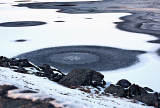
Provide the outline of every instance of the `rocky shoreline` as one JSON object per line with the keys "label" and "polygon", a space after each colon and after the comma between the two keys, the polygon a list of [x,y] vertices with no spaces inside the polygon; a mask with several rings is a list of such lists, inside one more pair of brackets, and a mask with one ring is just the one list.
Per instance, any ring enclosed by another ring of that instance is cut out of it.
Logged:
{"label": "rocky shoreline", "polygon": [[[26,59],[8,58],[1,56],[0,59],[0,66],[12,69],[13,71],[25,74],[32,74],[41,77],[46,77],[50,80],[58,83],[64,86],[68,87],[72,89],[78,88],[80,90],[89,93],[91,92],[89,88],[85,88],[85,87],[90,86],[97,89],[98,90],[100,90],[100,88],[104,88],[104,91],[100,94],[103,95],[111,95],[119,97],[127,98],[128,99],[132,99],[136,101],[139,101],[145,104],[145,105],[154,106],[158,108],[160,108],[160,93],[156,92],[151,89],[147,87],[144,87],[144,88],[138,85],[132,83],[125,79],[122,79],[118,81],[116,85],[112,84],[107,87],[105,86],[106,84],[107,83],[103,80],[104,76],[100,73],[90,69],[75,69],[70,72],[66,75],[62,72],[57,69],[53,68],[50,66],[46,64],[45,64],[42,66],[37,66],[33,64]],[[6,104],[4,102],[7,102],[6,99],[11,99],[7,97],[3,97],[6,93],[5,89],[6,90],[15,89],[17,88],[13,86],[1,86],[0,89],[1,98],[2,100],[0,102],[4,101],[3,102],[4,104],[3,105],[5,106]],[[95,93],[99,93],[97,90]],[[6,108],[7,107],[2,107],[2,108]],[[40,107],[35,107],[38,108],[42,108]],[[20,106],[23,104],[19,104]],[[33,103],[34,105],[36,104],[34,103]],[[45,104],[48,105],[50,104]],[[51,108],[53,107],[52,105]]]}

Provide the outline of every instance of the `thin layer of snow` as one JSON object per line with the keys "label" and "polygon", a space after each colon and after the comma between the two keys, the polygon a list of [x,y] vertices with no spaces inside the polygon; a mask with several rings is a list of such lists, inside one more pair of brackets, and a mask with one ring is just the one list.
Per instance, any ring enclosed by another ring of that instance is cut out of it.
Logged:
{"label": "thin layer of snow", "polygon": [[19,93],[21,92],[25,90],[26,89],[14,89],[16,90],[12,90],[8,91],[8,95],[7,96],[15,99],[18,98],[31,99],[32,101],[39,100],[43,100],[48,97],[40,93]]}
{"label": "thin layer of snow", "polygon": [[[26,88],[38,91],[45,95],[52,97],[60,101],[65,102],[70,102],[71,104],[72,105],[77,108],[77,107],[84,108],[104,108],[108,107],[111,108],[115,107],[122,108],[149,108],[148,106],[144,106],[136,103],[132,103],[132,100],[128,100],[123,98],[115,98],[111,96],[103,96],[96,94],[89,93],[89,94],[76,89],[73,89],[67,88],[56,83],[48,80],[48,79],[32,75],[19,73],[14,72],[11,70],[7,68],[4,68],[0,67],[0,85],[2,81],[3,82],[7,82],[11,84],[15,85],[21,88]],[[10,97],[14,97],[21,96],[23,95],[18,94],[16,90],[14,92],[14,90],[10,92],[9,93]],[[30,98],[29,97],[33,99],[35,97],[30,97],[30,95],[24,97]],[[151,106],[150,108],[152,108]]]}

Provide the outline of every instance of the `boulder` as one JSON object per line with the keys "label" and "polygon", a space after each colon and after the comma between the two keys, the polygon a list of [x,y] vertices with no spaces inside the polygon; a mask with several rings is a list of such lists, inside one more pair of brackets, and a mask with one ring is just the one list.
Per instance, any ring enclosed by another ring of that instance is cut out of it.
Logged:
{"label": "boulder", "polygon": [[129,97],[137,100],[146,104],[146,105],[153,106],[154,106],[158,99],[158,93],[154,92],[156,93],[148,93],[148,91],[153,91],[153,90],[147,87],[143,88],[137,85],[134,84],[130,86],[128,91]]}
{"label": "boulder", "polygon": [[150,106],[154,106],[157,101],[158,98],[157,95],[153,94],[149,93],[151,94],[146,94],[141,96],[142,98],[141,102],[142,102]]}
{"label": "boulder", "polygon": [[90,69],[75,69],[73,70],[60,80],[59,83],[65,86],[69,87],[76,86],[74,87],[85,86],[92,86],[96,87],[99,86],[103,87],[105,85],[105,81],[103,79],[104,77],[105,76],[100,73]]}
{"label": "boulder", "polygon": [[[42,72],[38,72],[36,73],[37,76],[47,77],[50,80],[55,82],[59,82],[65,75],[61,72],[59,70],[56,69],[52,69],[48,64],[44,64],[43,66],[40,67],[42,70],[41,70]],[[44,73],[43,73],[44,72]]]}
{"label": "boulder", "polygon": [[17,98],[19,99],[14,99],[7,97],[2,97],[0,100],[0,108],[57,108],[55,106],[50,103],[44,103],[40,101],[34,101],[27,99],[23,99]]}
{"label": "boulder", "polygon": [[40,67],[44,73],[44,76],[47,77],[48,77],[54,74],[52,69],[51,68],[48,64],[44,64],[42,65],[44,66]]}
{"label": "boulder", "polygon": [[131,87],[131,84],[128,80],[124,79],[122,79],[118,81],[116,85],[123,86],[121,87],[128,88],[130,85]]}
{"label": "boulder", "polygon": [[145,89],[137,85],[134,84],[130,86],[128,90],[128,96],[132,98],[132,97],[137,96],[138,96],[141,95],[139,96],[146,94],[148,94],[146,90],[145,92]]}
{"label": "boulder", "polygon": [[50,76],[49,75],[48,79],[55,82],[59,82],[64,76],[65,75],[55,74]]}
{"label": "boulder", "polygon": [[144,87],[144,90],[148,92],[154,92],[151,88],[147,87]]}
{"label": "boulder", "polygon": [[0,56],[0,66],[3,67],[9,67],[10,65],[9,63],[10,61],[11,60],[3,56]]}
{"label": "boulder", "polygon": [[122,86],[116,85],[111,84],[111,85],[104,90],[105,93],[113,94],[114,96],[125,97],[126,95],[126,91]]}
{"label": "boulder", "polygon": [[18,59],[12,58],[10,61],[10,65],[12,66],[16,66],[27,67],[33,67],[33,65],[26,59]]}
{"label": "boulder", "polygon": [[16,89],[18,88],[12,85],[2,85],[4,86],[0,86],[0,96],[3,96],[7,94],[8,90]]}
{"label": "boulder", "polygon": [[21,67],[19,67],[15,70],[14,71],[22,73],[27,73],[27,70],[24,68],[20,66]]}

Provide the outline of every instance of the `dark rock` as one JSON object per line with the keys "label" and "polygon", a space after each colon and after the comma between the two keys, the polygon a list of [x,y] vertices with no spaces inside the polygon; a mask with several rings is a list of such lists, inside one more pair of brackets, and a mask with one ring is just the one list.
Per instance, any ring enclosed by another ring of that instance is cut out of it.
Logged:
{"label": "dark rock", "polygon": [[117,84],[117,85],[121,86],[125,88],[129,88],[127,87],[131,86],[131,84],[128,80],[124,79],[122,79],[118,81]]}
{"label": "dark rock", "polygon": [[132,97],[136,95],[140,95],[138,91],[139,91],[139,86],[134,84],[130,86],[128,92],[129,97]]}
{"label": "dark rock", "polygon": [[7,58],[8,57],[0,56],[0,61],[3,62],[9,62],[11,60]]}
{"label": "dark rock", "polygon": [[145,87],[144,86],[144,90],[148,92],[154,92],[151,88]]}
{"label": "dark rock", "polygon": [[15,66],[28,67],[33,67],[33,65],[26,59],[13,59],[15,58],[11,59],[10,64],[10,65]]}
{"label": "dark rock", "polygon": [[33,102],[32,100],[22,99],[14,99],[6,97],[2,97],[0,100],[0,108],[55,108],[52,104],[48,103],[43,103],[39,101],[35,101]]}
{"label": "dark rock", "polygon": [[126,92],[124,88],[122,86],[116,85],[111,84],[111,85],[104,90],[105,93],[113,94],[114,96],[125,97],[126,96]]}
{"label": "dark rock", "polygon": [[11,61],[9,59],[3,56],[0,56],[0,66],[5,67],[9,67],[10,66],[9,62]]}
{"label": "dark rock", "polygon": [[37,76],[44,77],[44,73],[40,72],[36,72],[35,75]]}
{"label": "dark rock", "polygon": [[[0,96],[5,96],[3,95],[7,94],[8,90],[16,89],[18,88],[12,85],[2,85],[4,86],[0,86]],[[0,108],[1,108],[1,107],[0,106]]]}
{"label": "dark rock", "polygon": [[54,76],[47,77],[52,81],[57,82],[59,82],[64,76],[63,75],[55,74],[54,75]]}
{"label": "dark rock", "polygon": [[40,67],[44,73],[44,76],[47,77],[48,77],[54,74],[52,69],[51,68],[48,64],[44,64],[42,65],[44,66]]}
{"label": "dark rock", "polygon": [[19,67],[14,71],[22,73],[27,73],[27,70],[26,69],[22,67]]}
{"label": "dark rock", "polygon": [[128,93],[129,97],[137,96],[141,95],[140,96],[148,93],[146,92],[148,91],[144,91],[146,90],[141,87],[137,85],[134,84],[130,86],[128,90]]}
{"label": "dark rock", "polygon": [[65,75],[60,71],[56,69],[52,69],[48,64],[45,64],[41,67],[39,68],[43,69],[41,71],[45,73],[37,72],[36,75],[39,76],[46,77],[50,80],[55,82],[59,82]]}
{"label": "dark rock", "polygon": [[69,73],[63,78],[59,81],[59,83],[65,86],[69,87],[76,86],[74,87],[85,86],[102,86],[102,88],[105,84],[103,80],[104,76],[100,73],[97,72],[93,70],[87,69],[77,69],[73,70]]}
{"label": "dark rock", "polygon": [[140,87],[139,88],[139,94],[142,95],[148,94],[148,93],[144,88]]}
{"label": "dark rock", "polygon": [[142,96],[138,95],[136,95],[131,98],[134,99],[138,101],[142,102]]}
{"label": "dark rock", "polygon": [[142,102],[150,106],[154,106],[157,101],[158,97],[154,94],[146,94],[141,96],[142,98],[141,102]]}
{"label": "dark rock", "polygon": [[130,86],[128,91],[129,95],[129,97],[135,99],[144,103],[147,105],[151,106],[155,105],[156,101],[157,103],[158,97],[158,93],[154,92],[156,93],[149,93],[146,91],[154,91],[152,90],[151,89],[147,87],[143,88],[137,85],[134,84]]}

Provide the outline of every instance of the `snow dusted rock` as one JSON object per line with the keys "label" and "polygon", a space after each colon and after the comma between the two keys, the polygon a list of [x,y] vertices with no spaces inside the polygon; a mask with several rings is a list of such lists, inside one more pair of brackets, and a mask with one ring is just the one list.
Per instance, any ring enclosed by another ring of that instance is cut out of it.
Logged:
{"label": "snow dusted rock", "polygon": [[54,74],[53,71],[49,65],[45,64],[41,67],[40,67],[44,73],[44,76],[47,77],[48,77]]}
{"label": "snow dusted rock", "polygon": [[155,104],[158,100],[158,94],[156,91],[154,94],[153,90],[147,87],[143,88],[137,85],[134,84],[130,86],[128,91],[129,97],[135,99],[144,103],[150,106],[154,106]]}
{"label": "snow dusted rock", "polygon": [[45,64],[39,68],[43,69],[40,71],[44,72],[42,76],[46,77],[52,81],[57,82],[58,82],[66,75],[64,74],[58,70],[52,68],[47,64]]}
{"label": "snow dusted rock", "polygon": [[27,70],[24,68],[20,66],[21,67],[19,67],[14,71],[22,73],[27,73]]}
{"label": "snow dusted rock", "polygon": [[113,94],[114,96],[125,97],[126,95],[126,91],[122,86],[116,85],[114,85],[112,84],[103,91],[107,94]]}
{"label": "snow dusted rock", "polygon": [[86,86],[92,86],[96,87],[99,86],[103,87],[105,85],[105,81],[103,80],[104,76],[100,73],[90,69],[75,69],[73,70],[69,73],[63,78],[59,81],[59,83],[65,86],[70,87],[75,86],[73,87]]}
{"label": "snow dusted rock", "polygon": [[158,97],[157,98],[156,94],[144,94],[146,95],[142,95],[141,98],[143,99],[140,101],[150,106],[154,106],[157,101]]}
{"label": "snow dusted rock", "polygon": [[66,107],[69,108],[67,104],[65,105],[67,106],[64,106],[62,102],[58,102],[58,101],[54,99],[37,92],[30,90],[24,89],[20,89],[12,85],[0,85],[0,108],[64,108]]}
{"label": "snow dusted rock", "polygon": [[123,86],[121,87],[128,88],[130,85],[131,87],[131,84],[128,80],[124,79],[122,79],[118,81],[116,85]]}
{"label": "snow dusted rock", "polygon": [[144,91],[145,90],[148,92],[154,92],[151,88],[147,87],[144,87]]}
{"label": "snow dusted rock", "polygon": [[26,67],[24,68],[29,67],[30,67],[34,68],[39,71],[40,69],[36,66],[30,62],[26,59],[11,58],[10,60],[9,58],[2,56],[0,56],[0,66],[3,67],[7,67],[12,69],[16,69],[17,72],[22,72],[23,71],[23,73],[26,73],[24,71],[25,71],[27,70],[23,69],[22,68]]}
{"label": "snow dusted rock", "polygon": [[0,66],[3,67],[9,67],[9,62],[10,60],[8,58],[1,56],[0,57]]}
{"label": "snow dusted rock", "polygon": [[17,59],[13,58],[11,59],[10,60],[10,65],[16,66],[27,67],[33,67],[33,65],[26,59]]}
{"label": "snow dusted rock", "polygon": [[0,56],[0,66],[3,67],[7,67],[15,71],[16,72],[28,74],[34,74],[41,77],[47,77],[49,80],[57,82],[65,76],[65,74],[64,74],[60,71],[58,69],[52,68],[48,65],[46,64],[42,65],[44,66],[39,67],[33,64],[26,59],[10,58],[12,59],[7,58],[3,56]]}
{"label": "snow dusted rock", "polygon": [[146,94],[148,94],[147,91],[144,91],[146,90],[138,85],[133,84],[133,85],[130,86],[128,92],[130,98],[131,96],[131,98],[135,96],[139,96],[140,94],[140,96]]}

